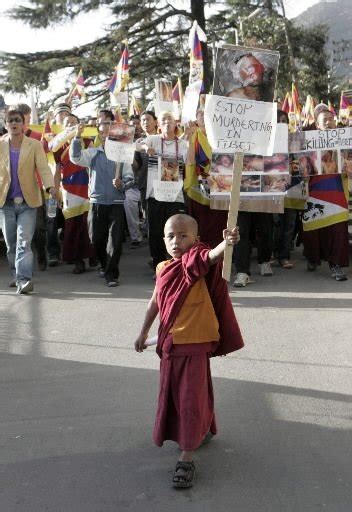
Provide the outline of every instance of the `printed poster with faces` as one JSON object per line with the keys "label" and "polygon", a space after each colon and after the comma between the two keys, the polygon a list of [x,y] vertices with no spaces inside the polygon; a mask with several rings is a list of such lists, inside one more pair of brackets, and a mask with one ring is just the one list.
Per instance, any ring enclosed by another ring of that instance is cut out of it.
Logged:
{"label": "printed poster with faces", "polygon": [[158,159],[158,179],[153,181],[153,186],[155,199],[159,201],[172,202],[183,200],[184,199],[179,197],[182,196],[183,180],[177,159],[168,158],[161,155]]}

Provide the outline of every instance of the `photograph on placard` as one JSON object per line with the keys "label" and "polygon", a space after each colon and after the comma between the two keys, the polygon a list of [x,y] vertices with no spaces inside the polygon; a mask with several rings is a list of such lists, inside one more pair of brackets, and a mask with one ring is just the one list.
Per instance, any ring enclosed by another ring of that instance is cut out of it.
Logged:
{"label": "photograph on placard", "polygon": [[240,188],[240,192],[247,193],[260,193],[261,191],[261,175],[257,174],[251,174],[253,175],[248,175],[242,176]]}
{"label": "photograph on placard", "polygon": [[228,194],[231,192],[232,180],[232,174],[227,174],[223,175],[219,174],[211,174],[208,179],[209,188],[210,190],[210,194]]}
{"label": "photograph on placard", "polygon": [[318,165],[317,161],[318,159],[317,151],[307,151],[309,152],[290,153],[289,158],[289,168],[291,176],[299,176],[304,177],[313,176],[319,174]]}
{"label": "photograph on placard", "polygon": [[263,156],[259,155],[251,155],[245,154],[243,160],[243,173],[254,173],[258,172],[262,173],[264,169],[264,165]]}
{"label": "photograph on placard", "polygon": [[341,163],[342,173],[346,173],[350,175],[352,175],[352,150],[348,150],[346,149],[340,151],[341,157]]}
{"label": "photograph on placard", "polygon": [[338,151],[336,150],[323,150],[319,153],[321,153],[321,174],[336,174],[339,172],[338,169]]}
{"label": "photograph on placard", "polygon": [[156,79],[155,82],[156,93],[156,97],[157,101],[162,102],[171,102],[173,101],[172,94],[172,82],[167,80],[160,80]]}
{"label": "photograph on placard", "polygon": [[262,175],[261,191],[264,193],[285,193],[289,186],[291,181],[289,174],[285,174],[281,175]]}
{"label": "photograph on placard", "polygon": [[294,153],[305,150],[305,132],[300,132],[296,131],[298,132],[288,134],[288,141],[289,151],[290,153]]}
{"label": "photograph on placard", "polygon": [[271,102],[273,101],[279,61],[279,53],[274,51],[254,48],[236,46],[232,45],[223,45],[217,49],[213,89],[213,95],[242,98],[251,100]]}
{"label": "photograph on placard", "polygon": [[264,157],[264,173],[289,173],[289,157],[288,153],[277,153],[270,156]]}
{"label": "photograph on placard", "polygon": [[211,166],[211,173],[220,174],[232,174],[234,159],[234,154],[229,154],[213,153],[212,157]]}
{"label": "photograph on placard", "polygon": [[160,160],[161,163],[160,168],[160,180],[163,181],[176,182],[180,180],[179,165],[177,160],[176,159],[172,159],[161,157]]}
{"label": "photograph on placard", "polygon": [[115,141],[132,144],[134,139],[135,126],[124,123],[119,123],[113,122],[115,123],[111,123],[108,138]]}

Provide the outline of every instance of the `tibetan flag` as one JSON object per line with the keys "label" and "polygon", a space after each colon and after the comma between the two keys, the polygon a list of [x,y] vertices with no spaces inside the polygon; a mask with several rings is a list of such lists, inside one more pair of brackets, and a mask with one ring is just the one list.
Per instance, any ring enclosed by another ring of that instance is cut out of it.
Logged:
{"label": "tibetan flag", "polygon": [[80,69],[80,70],[77,77],[76,82],[72,91],[70,95],[72,97],[78,97],[82,100],[85,101],[85,82],[82,69]]}
{"label": "tibetan flag", "polygon": [[140,116],[142,111],[141,107],[137,99],[133,93],[131,95],[129,106],[129,116],[136,116],[136,115]]}
{"label": "tibetan flag", "polygon": [[112,77],[108,82],[107,87],[110,92],[113,93],[115,89],[117,80],[117,72],[115,71]]}
{"label": "tibetan flag", "polygon": [[337,115],[332,103],[330,102],[332,101],[328,100],[328,107],[329,111],[333,114],[336,119]]}
{"label": "tibetan flag", "polygon": [[109,82],[108,87],[109,91],[113,94],[116,95],[120,92],[124,90],[128,83],[129,79],[129,59],[128,44],[126,39],[123,43],[124,43],[124,48],[122,52],[120,60],[113,76]]}
{"label": "tibetan flag", "polygon": [[179,82],[177,82],[173,88],[172,91],[172,100],[178,103],[182,102],[180,100]]}
{"label": "tibetan flag", "polygon": [[349,98],[346,96],[345,96],[344,92],[341,93],[340,104],[340,110],[348,110],[350,105]]}
{"label": "tibetan flag", "polygon": [[345,91],[342,91],[341,94],[340,102],[339,119],[340,122],[346,123],[346,120],[348,120],[350,113],[350,108],[352,108],[352,103],[349,98],[345,93]]}
{"label": "tibetan flag", "polygon": [[287,92],[283,103],[281,109],[288,114],[290,112],[291,108],[291,96],[289,92]]}
{"label": "tibetan flag", "polygon": [[194,21],[189,35],[190,61],[190,66],[189,85],[194,84],[194,88],[199,89],[199,92],[203,92],[203,58],[202,53],[201,42],[206,42],[207,40],[206,36],[204,32],[198,25],[197,21]]}
{"label": "tibetan flag", "polygon": [[303,119],[303,124],[305,127],[310,125],[314,123],[314,112],[315,104],[314,100],[311,95],[308,94],[306,100],[305,104],[302,110]]}
{"label": "tibetan flag", "polygon": [[299,97],[298,90],[295,84],[296,83],[292,83],[292,90],[291,94],[292,100],[292,105],[293,111],[298,117],[302,109],[300,104],[299,101]]}
{"label": "tibetan flag", "polygon": [[42,134],[41,140],[48,140],[49,137],[51,139],[52,132],[48,117],[46,118]]}
{"label": "tibetan flag", "polygon": [[200,130],[197,130],[195,141],[195,152],[196,172],[198,176],[206,177],[209,171],[209,167],[211,159],[211,151],[209,151],[209,145],[205,143],[204,139],[203,134]]}

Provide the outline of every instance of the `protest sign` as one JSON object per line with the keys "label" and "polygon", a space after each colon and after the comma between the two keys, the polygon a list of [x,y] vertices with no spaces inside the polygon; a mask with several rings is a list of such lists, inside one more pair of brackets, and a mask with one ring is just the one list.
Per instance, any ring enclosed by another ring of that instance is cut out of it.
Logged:
{"label": "protest sign", "polygon": [[163,80],[155,79],[155,114],[158,116],[161,112],[166,111],[173,112],[174,106],[173,108],[172,89],[172,82],[167,80]]}
{"label": "protest sign", "polygon": [[177,159],[162,157],[158,157],[158,179],[153,180],[153,186],[155,199],[159,201],[173,202],[178,200],[178,197],[182,191],[183,181],[180,171]]}
{"label": "protest sign", "polygon": [[273,102],[279,59],[279,53],[274,51],[223,44],[217,48],[216,59],[216,64],[214,76],[213,94],[229,97],[243,98],[256,101]]}
{"label": "protest sign", "polygon": [[317,175],[334,174],[345,172],[349,173],[350,161],[349,155],[352,155],[352,128],[348,127],[320,131],[320,130],[301,132],[289,135],[289,149],[290,153],[289,157],[290,171],[291,175],[305,177]]}
{"label": "protest sign", "polygon": [[[259,155],[244,155],[242,166],[242,175],[240,187],[240,196],[269,196],[284,195],[290,184],[290,176],[288,166],[288,153],[285,154],[274,155],[271,157],[263,157]],[[232,184],[232,169],[234,156],[229,154],[213,153],[210,173],[208,181],[210,190],[211,207],[216,209],[216,201],[221,201],[228,200]],[[218,209],[223,209],[221,204]]]}
{"label": "protest sign", "polygon": [[108,137],[105,142],[105,152],[108,159],[117,162],[129,163],[132,164],[134,156],[135,148],[133,142],[135,127],[124,123],[111,123]]}
{"label": "protest sign", "polygon": [[310,130],[289,135],[289,152],[302,151],[313,151],[331,149],[329,150],[338,149],[352,149],[352,127],[344,127],[342,128],[338,128],[326,130]]}
{"label": "protest sign", "polygon": [[132,164],[133,163],[135,148],[134,144],[128,144],[121,142],[115,141],[107,138],[105,142],[105,150],[106,156],[109,160],[117,162],[126,163]]}
{"label": "protest sign", "polygon": [[184,125],[190,121],[196,121],[196,116],[199,100],[199,96],[202,84],[202,82],[198,82],[186,87],[183,103],[181,120],[181,124]]}
{"label": "protest sign", "polygon": [[110,95],[111,105],[113,107],[119,106],[124,109],[127,109],[128,105],[128,91],[120,91],[119,93],[113,94]]}
{"label": "protest sign", "polygon": [[204,117],[206,130],[209,142],[214,151],[225,153],[241,152],[262,155],[272,155],[273,151],[276,126],[277,109],[276,104],[241,99],[207,95],[206,100]]}

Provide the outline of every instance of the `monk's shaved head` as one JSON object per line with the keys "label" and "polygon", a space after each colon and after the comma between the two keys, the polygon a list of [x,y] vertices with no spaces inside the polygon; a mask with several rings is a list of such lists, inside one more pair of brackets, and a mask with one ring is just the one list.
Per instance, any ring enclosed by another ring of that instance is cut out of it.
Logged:
{"label": "monk's shaved head", "polygon": [[173,230],[176,227],[184,227],[188,230],[192,232],[196,237],[198,234],[198,225],[196,220],[192,217],[186,214],[177,214],[170,217],[167,221],[164,228],[165,235],[168,229],[169,230],[172,226]]}

